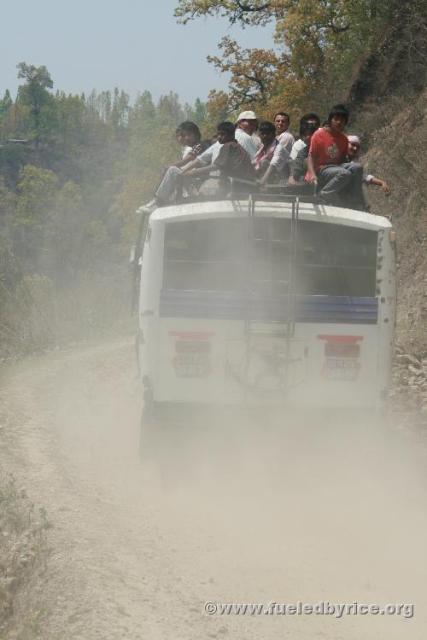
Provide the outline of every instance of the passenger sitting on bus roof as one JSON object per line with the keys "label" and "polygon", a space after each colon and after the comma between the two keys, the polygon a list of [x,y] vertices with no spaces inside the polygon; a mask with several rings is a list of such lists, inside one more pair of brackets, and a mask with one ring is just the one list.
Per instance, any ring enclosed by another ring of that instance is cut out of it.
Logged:
{"label": "passenger sitting on bus roof", "polygon": [[180,124],[176,129],[175,133],[177,142],[182,148],[182,153],[181,155],[183,159],[187,154],[191,152],[192,147],[186,144],[186,143],[183,130],[182,129]]}
{"label": "passenger sitting on bus roof", "polygon": [[222,145],[217,158],[213,161],[213,166],[220,171],[222,178],[233,178],[251,181],[255,179],[255,171],[249,155],[242,145],[235,139],[235,129],[233,123],[225,121],[220,123],[217,127],[218,141]]}
{"label": "passenger sitting on bus roof", "polygon": [[194,169],[199,168],[203,168],[210,167],[214,161],[217,157],[222,146],[220,142],[216,139],[210,146],[192,161],[187,164],[183,169],[184,175],[191,175]]}
{"label": "passenger sitting on bus roof", "polygon": [[167,169],[156,191],[154,199],[144,206],[148,210],[153,210],[158,206],[163,206],[171,202],[182,195],[183,175],[181,167],[185,166],[200,154],[208,147],[210,143],[206,141],[201,141],[200,131],[196,124],[189,121],[181,123],[178,128],[181,132],[181,138],[187,146],[191,146],[191,150],[179,161]]}
{"label": "passenger sitting on bus roof", "polygon": [[[175,129],[175,134],[177,143],[182,147],[181,155],[181,159],[183,159],[192,152],[192,147],[187,142],[187,137],[183,128],[186,123],[182,123]],[[165,167],[162,171],[160,179],[158,183],[159,185],[160,183],[168,168],[169,167]],[[182,161],[178,160],[173,166],[177,165]]]}
{"label": "passenger sitting on bus roof", "polygon": [[249,155],[252,161],[261,145],[259,138],[255,134],[258,127],[258,122],[256,115],[253,111],[245,111],[239,114],[236,124],[235,138],[238,143],[242,146]]}
{"label": "passenger sitting on bus roof", "polygon": [[228,179],[232,178],[243,181],[241,185],[245,185],[248,181],[255,183],[255,171],[248,153],[245,150],[235,139],[235,127],[233,123],[225,121],[217,125],[217,141],[220,146],[219,153],[215,155],[211,164],[203,167],[191,169],[186,174],[194,177],[202,175],[208,175],[219,171],[220,177],[220,183],[217,191],[223,191],[228,185]]}
{"label": "passenger sitting on bus roof", "polygon": [[290,159],[290,156],[284,145],[281,144],[276,136],[276,127],[272,122],[264,121],[259,126],[259,134],[263,145],[256,154],[253,163],[259,183],[262,187],[268,183],[277,183],[283,178]]}
{"label": "passenger sitting on bus roof", "polygon": [[283,145],[287,152],[290,154],[293,145],[295,141],[294,137],[288,130],[290,123],[290,117],[288,113],[282,112],[277,112],[274,117],[274,123],[276,131],[276,137],[280,144]]}
{"label": "passenger sitting on bus roof", "polygon": [[190,121],[185,121],[176,129],[180,131],[180,137],[184,146],[182,157],[182,159],[174,163],[174,167],[181,167],[193,160],[210,146],[210,141],[201,141],[201,134],[198,126],[194,123]]}
{"label": "passenger sitting on bus roof", "polygon": [[188,193],[196,195],[216,195],[218,191],[218,186],[219,170],[215,170],[212,165],[218,155],[222,145],[215,137],[215,141],[202,153],[194,160],[186,165],[182,168],[183,172],[185,185]]}
{"label": "passenger sitting on bus roof", "polygon": [[300,120],[299,131],[299,139],[295,141],[292,147],[290,154],[291,160],[295,160],[298,154],[301,149],[305,148],[306,144],[303,138],[304,133],[303,130],[305,131],[305,124],[308,123],[311,125],[316,125],[313,127],[313,131],[318,129],[320,126],[320,119],[318,115],[312,112],[302,115]]}
{"label": "passenger sitting on bus roof", "polygon": [[[360,138],[356,135],[352,134],[347,136],[348,141],[347,161],[358,161],[359,159],[361,143]],[[363,183],[370,185],[374,185],[380,187],[385,194],[386,195],[390,195],[391,189],[387,182],[374,176],[371,174],[367,174],[363,173]]]}
{"label": "passenger sitting on bus roof", "polygon": [[327,203],[362,210],[367,209],[363,194],[362,185],[363,170],[361,164],[354,162],[346,162],[348,143],[344,130],[349,118],[349,112],[344,105],[340,104],[333,107],[329,115],[326,126],[318,129],[313,135],[311,140],[308,158],[308,164],[307,181],[318,185],[322,199]]}
{"label": "passenger sitting on bus roof", "polygon": [[319,124],[314,121],[305,121],[301,124],[300,131],[301,138],[298,142],[302,143],[295,159],[291,161],[291,174],[289,178],[289,185],[296,185],[304,182],[307,172],[307,161],[311,139],[315,131],[319,128]]}

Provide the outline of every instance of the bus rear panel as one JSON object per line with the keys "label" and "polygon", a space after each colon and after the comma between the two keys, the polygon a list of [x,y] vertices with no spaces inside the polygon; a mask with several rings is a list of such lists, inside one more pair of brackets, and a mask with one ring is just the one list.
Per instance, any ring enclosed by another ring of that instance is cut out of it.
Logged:
{"label": "bus rear panel", "polygon": [[323,217],[308,216],[296,222],[288,208],[269,213],[266,207],[260,216],[193,216],[152,221],[147,250],[144,254],[140,314],[142,335],[141,356],[143,375],[155,402],[213,405],[314,407],[375,407],[384,397],[388,387],[394,317],[393,252],[387,226],[353,225],[347,216],[344,225],[339,216]]}

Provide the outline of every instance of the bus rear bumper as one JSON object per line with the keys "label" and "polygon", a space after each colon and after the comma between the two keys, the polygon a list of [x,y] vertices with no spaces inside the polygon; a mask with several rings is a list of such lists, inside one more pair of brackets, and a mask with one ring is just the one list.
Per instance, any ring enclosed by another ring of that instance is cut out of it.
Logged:
{"label": "bus rear bumper", "polygon": [[298,427],[313,425],[316,429],[332,424],[339,428],[344,428],[355,423],[359,424],[364,420],[370,421],[382,414],[382,406],[350,407],[334,407],[330,406],[312,408],[289,406],[244,406],[192,403],[153,402],[150,409],[150,413],[157,424],[162,425],[191,426],[198,429],[224,427],[231,430],[235,426],[260,426],[265,429],[271,426]]}

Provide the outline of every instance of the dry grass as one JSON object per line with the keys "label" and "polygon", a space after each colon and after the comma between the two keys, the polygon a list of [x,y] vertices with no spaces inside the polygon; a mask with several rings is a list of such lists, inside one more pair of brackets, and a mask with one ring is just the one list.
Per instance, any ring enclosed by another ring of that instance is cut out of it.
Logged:
{"label": "dry grass", "polygon": [[14,478],[10,476],[6,477],[0,475],[0,638],[6,637],[8,626],[15,612],[15,603],[22,588],[24,588],[34,570],[43,566],[47,552],[46,531],[50,526],[44,509],[36,509],[29,499],[24,489],[18,487]]}

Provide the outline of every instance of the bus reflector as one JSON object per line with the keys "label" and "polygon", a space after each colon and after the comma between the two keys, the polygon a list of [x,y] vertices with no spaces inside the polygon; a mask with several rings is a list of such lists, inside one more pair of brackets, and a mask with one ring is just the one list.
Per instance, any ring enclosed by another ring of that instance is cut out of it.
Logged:
{"label": "bus reflector", "polygon": [[323,375],[328,378],[334,380],[355,380],[358,376],[360,369],[360,346],[359,342],[363,340],[363,336],[343,335],[328,335],[322,334],[317,337],[325,342],[325,346],[324,351],[325,359],[322,371]]}
{"label": "bus reflector", "polygon": [[211,374],[211,342],[208,340],[216,333],[211,331],[181,331],[173,330],[168,333],[174,339],[175,353],[172,359],[172,363],[176,376],[189,378],[196,377],[203,377]]}

